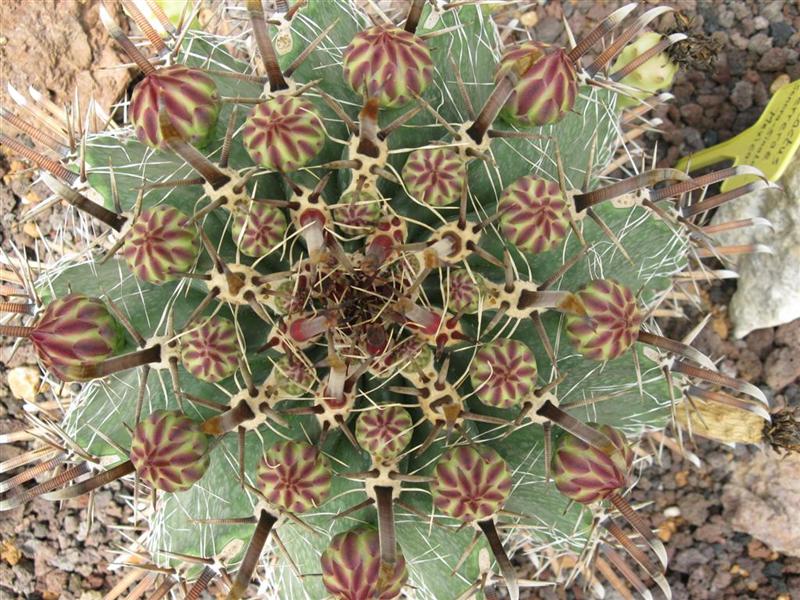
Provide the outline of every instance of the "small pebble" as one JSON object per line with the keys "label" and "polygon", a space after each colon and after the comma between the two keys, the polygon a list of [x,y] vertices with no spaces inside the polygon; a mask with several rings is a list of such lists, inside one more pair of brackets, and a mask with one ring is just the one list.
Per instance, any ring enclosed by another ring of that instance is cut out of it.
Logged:
{"label": "small pebble", "polygon": [[739,81],[734,87],[731,94],[730,100],[735,106],[741,110],[744,110],[753,105],[753,84],[747,81]]}
{"label": "small pebble", "polygon": [[795,29],[790,24],[783,21],[776,22],[771,22],[769,29],[769,33],[773,40],[773,44],[777,47],[784,47],[795,32]]}
{"label": "small pebble", "polygon": [[757,54],[761,55],[763,54],[772,47],[772,39],[766,34],[760,33],[751,37],[748,44],[748,50]]}

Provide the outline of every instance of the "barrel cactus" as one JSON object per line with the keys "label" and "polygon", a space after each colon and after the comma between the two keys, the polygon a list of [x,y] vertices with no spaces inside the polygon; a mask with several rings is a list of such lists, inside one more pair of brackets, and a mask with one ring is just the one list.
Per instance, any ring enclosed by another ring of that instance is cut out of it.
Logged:
{"label": "barrel cactus", "polygon": [[[29,338],[51,379],[88,382],[70,402],[59,427],[46,429],[48,444],[2,488],[1,510],[34,498],[69,499],[122,476],[134,483],[137,525],[145,529],[128,558],[151,566],[156,598],[186,588],[196,598],[214,578],[229,597],[240,597],[256,579],[264,596],[287,598],[450,598],[498,584],[516,599],[524,583],[509,557],[522,542],[556,555],[599,547],[594,519],[633,518],[625,501],[631,454],[620,465],[617,455],[646,428],[663,428],[688,381],[712,394],[721,387],[761,403],[760,391],[718,373],[711,361],[687,344],[660,337],[651,318],[677,274],[710,251],[697,218],[732,195],[692,201],[692,192],[749,170],[741,166],[694,179],[675,169],[651,170],[612,180],[621,117],[614,80],[605,74],[609,64],[644,27],[666,9],[651,9],[634,19],[632,4],[613,13],[573,48],[501,41],[492,3],[413,0],[394,22],[371,3],[341,0],[276,1],[274,9],[247,0],[244,34],[226,38],[173,25],[155,3],[123,3],[154,49],[132,42],[106,12],[103,23],[145,76],[132,93],[128,123],[76,138],[74,129],[3,114],[37,144],[37,149],[4,135],[1,142],[42,169],[45,182],[95,234],[77,254],[54,258],[52,270],[17,267],[18,278],[4,275],[1,334]],[[602,495],[569,471],[564,448],[588,457],[602,478],[609,463],[620,472]],[[629,579],[642,553],[612,534],[635,562],[615,562]],[[644,577],[663,583],[662,566],[648,563]],[[551,435],[561,440],[551,481]],[[628,57],[626,73],[648,60]]]}

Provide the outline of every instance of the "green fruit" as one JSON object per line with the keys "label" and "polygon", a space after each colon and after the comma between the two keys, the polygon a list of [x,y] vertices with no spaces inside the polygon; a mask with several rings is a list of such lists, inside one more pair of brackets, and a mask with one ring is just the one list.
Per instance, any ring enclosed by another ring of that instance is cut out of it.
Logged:
{"label": "green fruit", "polygon": [[[651,58],[620,80],[621,84],[632,87],[642,92],[631,95],[619,94],[617,102],[618,107],[625,108],[639,105],[644,100],[658,91],[667,89],[671,87],[675,76],[679,68],[678,64],[672,61],[666,52],[661,52]],[[611,75],[620,70],[639,56],[657,44],[663,39],[663,35],[653,32],[646,32],[640,36],[620,53],[611,70]]]}

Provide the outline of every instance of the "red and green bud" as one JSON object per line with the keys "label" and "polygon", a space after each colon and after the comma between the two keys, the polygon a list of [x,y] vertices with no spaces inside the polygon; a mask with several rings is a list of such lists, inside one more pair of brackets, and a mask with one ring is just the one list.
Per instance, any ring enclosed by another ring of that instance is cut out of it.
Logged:
{"label": "red and green bud", "polygon": [[292,315],[303,311],[308,299],[310,292],[310,271],[307,265],[301,267],[300,272],[294,276],[284,279],[277,285],[274,300],[275,309],[282,315]]}
{"label": "red and green bud", "polygon": [[374,364],[372,371],[376,376],[385,377],[393,376],[398,370],[412,372],[416,372],[426,368],[432,363],[434,354],[431,348],[425,340],[416,336],[410,336],[394,344],[389,351],[384,353]]}
{"label": "red and green bud", "polygon": [[502,509],[511,492],[512,482],[511,473],[505,460],[494,450],[486,446],[456,446],[445,452],[439,460],[434,470],[434,481],[431,485],[431,493],[435,507],[445,515],[468,523],[485,521],[496,514]]}
{"label": "red and green bud", "polygon": [[216,316],[209,319],[199,326],[192,329],[180,338],[181,352],[181,361],[185,369],[196,378],[211,383],[221,381],[232,375],[238,369],[240,352],[234,324],[228,319]]}
{"label": "red and green bud", "polygon": [[203,146],[213,137],[221,105],[220,97],[215,83],[209,76],[198,70],[179,65],[175,65],[157,70],[146,77],[135,87],[131,100],[131,115],[137,137],[143,143],[157,149],[163,149],[164,144],[159,125],[159,107],[163,106],[172,123],[182,138],[192,145]]}
{"label": "red and green bud", "polygon": [[276,207],[255,201],[245,208],[241,206],[235,210],[232,221],[232,237],[240,251],[247,256],[260,257],[274,250],[283,240],[288,225],[286,217],[282,210]]}
{"label": "red and green bud", "polygon": [[209,465],[209,437],[202,431],[201,424],[177,411],[159,410],[151,414],[137,424],[131,441],[130,458],[139,478],[154,488],[166,492],[177,492],[187,490],[203,477]]}
{"label": "red and green bud", "polygon": [[293,441],[289,440],[276,443],[267,450],[259,463],[256,473],[256,485],[259,490],[271,504],[283,510],[301,514],[319,506],[326,500],[330,492],[332,473],[328,460],[317,448],[303,441]]}
{"label": "red and green bud", "polygon": [[413,422],[407,410],[397,406],[376,407],[362,412],[356,423],[355,435],[359,445],[375,459],[386,462],[394,461],[407,446],[411,440],[413,429]]}
{"label": "red and green bud", "polygon": [[561,193],[558,183],[529,176],[523,176],[504,189],[499,200],[498,209],[503,236],[512,244],[521,250],[534,254],[545,252],[561,242],[566,236],[569,226],[569,208]]}
{"label": "red and green bud", "polygon": [[500,114],[503,119],[511,123],[526,126],[540,126],[554,123],[562,119],[574,106],[578,90],[576,68],[563,49],[538,42],[527,42],[506,52],[501,59],[497,76],[498,80],[512,69],[517,73],[519,80]]}
{"label": "red and green bud", "polygon": [[452,269],[447,282],[447,305],[449,310],[454,313],[474,314],[478,312],[481,299],[486,299],[487,290],[486,281],[480,274],[462,269]]}
{"label": "red and green bud", "polygon": [[568,337],[582,355],[587,358],[600,361],[612,360],[624,354],[637,339],[641,323],[643,318],[631,290],[612,280],[600,279],[592,281],[575,295],[585,308],[586,315],[580,316],[571,314],[566,316],[566,332]]}
{"label": "red and green bud", "polygon": [[330,207],[336,223],[344,233],[352,234],[372,230],[382,216],[382,201],[372,194],[365,192],[358,193],[354,192],[348,192],[343,194],[338,203]]}
{"label": "red and green bud", "polygon": [[402,554],[398,552],[396,561],[389,571],[382,569],[379,535],[376,530],[366,527],[355,529],[337,534],[321,555],[322,581],[327,591],[337,600],[392,600],[398,598],[408,578],[406,563]]}
{"label": "red and green bud", "polygon": [[192,269],[200,250],[200,241],[197,229],[186,215],[174,207],[163,204],[143,211],[132,225],[123,245],[121,253],[133,273],[140,279],[148,283],[161,284],[179,277],[176,273],[188,272]]}
{"label": "red and green bud", "polygon": [[633,453],[623,434],[608,425],[598,425],[589,423],[611,440],[612,446],[602,451],[568,433],[561,436],[556,443],[553,458],[553,470],[555,485],[559,491],[573,501],[584,504],[590,504],[606,497],[626,487],[633,460]]}
{"label": "red and green bud", "polygon": [[115,354],[124,343],[124,335],[121,327],[101,300],[80,294],[74,293],[54,300],[47,305],[36,323],[30,330],[25,329],[24,335],[31,341],[40,360],[57,371],[59,366],[74,365],[84,365],[98,363]]}
{"label": "red and green bud", "polygon": [[286,354],[276,361],[273,367],[273,371],[276,384],[280,399],[306,396],[312,393],[316,380],[314,368],[308,365],[303,361],[295,357],[291,354]]}
{"label": "red and green bud", "polygon": [[447,147],[438,147],[434,148],[422,148],[411,152],[403,168],[402,175],[403,181],[408,192],[411,197],[430,206],[439,207],[451,204],[460,200],[464,189],[467,184],[466,168],[463,160],[454,149]]}
{"label": "red and green bud", "polygon": [[281,94],[255,106],[246,119],[242,138],[245,148],[253,161],[264,168],[285,172],[293,171],[309,163],[321,150],[325,141],[325,130],[313,104],[302,98]]}
{"label": "red and green bud", "polygon": [[499,338],[481,347],[477,352],[470,366],[470,379],[477,398],[485,405],[505,409],[512,408],[531,398],[536,388],[537,370],[535,356],[528,346],[518,340]]}
{"label": "red and green bud", "polygon": [[343,54],[344,78],[351,88],[365,98],[376,98],[381,107],[398,107],[406,104],[413,100],[415,95],[421,95],[430,83],[433,75],[433,65],[429,51],[422,39],[413,34],[395,27],[374,26],[355,35]]}

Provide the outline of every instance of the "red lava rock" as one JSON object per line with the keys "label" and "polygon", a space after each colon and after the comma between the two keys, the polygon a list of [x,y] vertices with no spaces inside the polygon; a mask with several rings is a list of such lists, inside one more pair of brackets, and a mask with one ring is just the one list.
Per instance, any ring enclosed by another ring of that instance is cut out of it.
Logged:
{"label": "red lava rock", "polygon": [[775,330],[772,328],[765,328],[752,331],[751,333],[746,336],[745,341],[749,349],[756,354],[762,357],[771,348],[775,338]]}
{"label": "red lava rock", "polygon": [[796,348],[800,348],[800,319],[796,319],[796,320],[778,327],[775,333],[775,343]]}
{"label": "red lava rock", "polygon": [[688,124],[694,126],[699,125],[702,121],[704,111],[702,105],[695,103],[688,103],[680,108],[681,115]]}
{"label": "red lava rock", "polygon": [[731,480],[723,489],[722,501],[726,517],[734,529],[746,532],[775,550],[793,556],[800,556],[800,522],[797,518],[797,508],[800,504],[800,478],[796,477],[800,469],[800,456],[791,454],[782,459],[772,451],[754,455],[750,461],[737,464],[733,468]]}
{"label": "red lava rock", "polygon": [[680,499],[678,505],[681,511],[681,515],[690,525],[699,526],[705,524],[708,519],[709,513],[708,509],[711,503],[705,496],[699,493],[694,492],[688,494]]}
{"label": "red lava rock", "polygon": [[762,365],[761,360],[757,354],[748,348],[744,348],[740,352],[739,358],[736,364],[737,370],[739,377],[751,382],[756,381],[761,377],[762,371]]}
{"label": "red lava rock", "polygon": [[792,383],[800,377],[800,356],[796,348],[782,347],[774,350],[770,353],[764,365],[765,377],[766,383],[774,390],[780,390]]}
{"label": "red lava rock", "polygon": [[718,516],[713,516],[710,521],[704,524],[699,527],[694,531],[694,535],[697,540],[708,543],[724,543],[732,533],[729,526]]}

